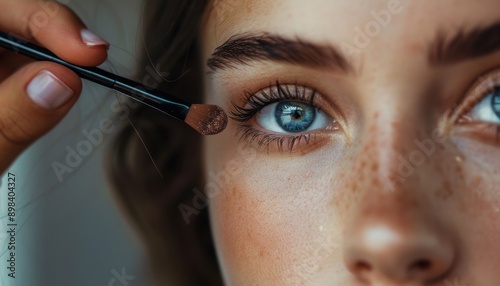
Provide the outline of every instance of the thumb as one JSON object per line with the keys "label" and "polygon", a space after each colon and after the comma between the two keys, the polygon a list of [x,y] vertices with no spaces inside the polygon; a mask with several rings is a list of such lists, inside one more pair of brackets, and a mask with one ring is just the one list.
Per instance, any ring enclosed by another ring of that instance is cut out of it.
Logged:
{"label": "thumb", "polygon": [[42,62],[36,62],[22,68],[5,80],[0,85],[0,174],[4,172],[20,153],[36,140],[54,127],[64,116],[75,103],[82,88],[81,80],[76,74],[64,67],[52,63]]}

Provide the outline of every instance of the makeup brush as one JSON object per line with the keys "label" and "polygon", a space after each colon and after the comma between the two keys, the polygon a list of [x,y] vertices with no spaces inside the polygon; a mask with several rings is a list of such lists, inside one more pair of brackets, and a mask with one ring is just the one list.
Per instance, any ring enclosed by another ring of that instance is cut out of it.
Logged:
{"label": "makeup brush", "polygon": [[0,46],[11,51],[24,55],[35,60],[55,62],[68,68],[75,72],[80,77],[125,94],[131,98],[160,111],[174,118],[184,122],[203,135],[211,135],[220,133],[227,127],[227,116],[223,109],[216,105],[196,104],[190,104],[174,96],[155,89],[148,89],[144,85],[95,67],[82,67],[67,62],[61,59],[47,49],[41,47],[0,31]]}

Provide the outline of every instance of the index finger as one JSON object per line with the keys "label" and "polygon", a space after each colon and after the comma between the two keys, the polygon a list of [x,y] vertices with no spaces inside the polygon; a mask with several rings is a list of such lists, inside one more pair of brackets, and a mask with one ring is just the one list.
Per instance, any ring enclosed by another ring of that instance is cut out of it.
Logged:
{"label": "index finger", "polygon": [[101,64],[107,56],[108,43],[98,36],[88,30],[79,18],[74,12],[64,5],[54,1],[40,0],[36,1],[30,0],[0,0],[0,29],[7,33],[12,33],[32,41],[35,41],[51,51],[64,60],[82,66],[93,66]]}

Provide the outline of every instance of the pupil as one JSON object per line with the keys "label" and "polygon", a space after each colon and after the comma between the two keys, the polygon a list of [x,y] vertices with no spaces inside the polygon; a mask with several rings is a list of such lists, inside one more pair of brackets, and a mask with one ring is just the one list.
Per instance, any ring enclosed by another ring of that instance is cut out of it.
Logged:
{"label": "pupil", "polygon": [[304,103],[294,102],[282,102],[277,105],[275,112],[275,117],[278,124],[284,131],[291,133],[296,133],[305,131],[311,126],[315,119],[316,113],[315,107],[309,105]]}
{"label": "pupil", "polygon": [[303,110],[302,110],[297,109],[292,111],[293,114],[292,115],[293,119],[298,121],[299,120],[304,116],[304,114]]}

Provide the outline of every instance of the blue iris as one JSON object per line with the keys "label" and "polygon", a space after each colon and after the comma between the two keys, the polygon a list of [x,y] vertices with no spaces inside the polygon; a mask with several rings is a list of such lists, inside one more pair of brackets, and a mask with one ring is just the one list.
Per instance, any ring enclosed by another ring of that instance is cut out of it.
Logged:
{"label": "blue iris", "polygon": [[311,125],[314,121],[316,117],[316,108],[308,104],[297,102],[282,102],[277,104],[275,111],[275,117],[278,124],[284,131],[291,133],[296,133],[306,131]]}
{"label": "blue iris", "polygon": [[500,88],[498,88],[494,90],[492,100],[492,107],[496,115],[500,118]]}

